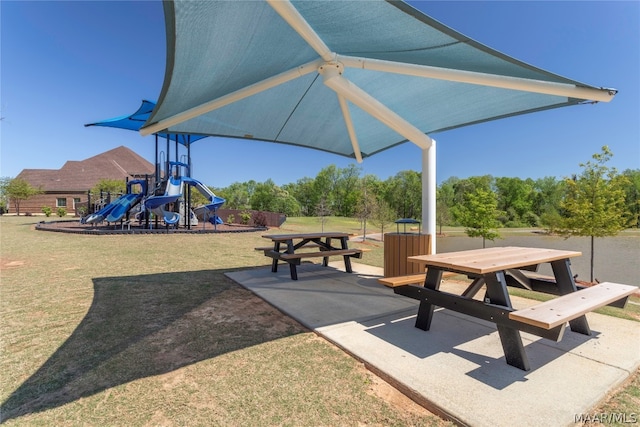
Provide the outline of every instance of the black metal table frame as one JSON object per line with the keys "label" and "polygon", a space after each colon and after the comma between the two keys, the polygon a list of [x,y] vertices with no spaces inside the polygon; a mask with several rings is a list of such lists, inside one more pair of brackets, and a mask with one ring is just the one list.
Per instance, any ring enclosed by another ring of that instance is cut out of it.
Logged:
{"label": "black metal table frame", "polygon": [[[548,330],[509,319],[509,313],[514,311],[508,292],[505,274],[508,270],[501,270],[472,276],[467,272],[428,266],[424,286],[411,285],[395,287],[394,292],[420,301],[415,327],[426,331],[430,329],[435,306],[441,307],[495,323],[497,328],[507,363],[526,371],[531,369],[520,335],[521,331],[556,341],[561,340],[565,328],[564,324]],[[558,295],[562,295],[578,291],[571,272],[569,258],[550,262],[557,284]],[[457,295],[439,290],[443,271],[451,271],[473,277],[473,281],[461,295]],[[586,335],[592,334],[585,315],[569,322],[572,331]],[[484,302],[472,298],[479,291],[483,284],[487,286]]]}
{"label": "black metal table frame", "polygon": [[[319,246],[321,251],[330,251],[344,249],[348,249],[348,235],[335,237],[337,236],[304,237],[304,235],[300,235],[280,240],[274,240],[274,252],[280,252],[282,243],[286,243],[287,247],[285,253],[292,254],[297,250],[312,242]],[[288,261],[291,278],[297,281],[297,270],[296,265],[300,265],[300,259]],[[353,273],[350,256],[345,254],[344,259],[346,273]],[[278,264],[278,258],[272,259],[272,272],[277,272]],[[340,248],[334,247],[331,243],[333,239],[340,239]],[[329,255],[323,258],[322,265],[326,267],[329,261]],[[293,240],[302,239],[294,245]],[[322,241],[323,237],[326,240]]]}

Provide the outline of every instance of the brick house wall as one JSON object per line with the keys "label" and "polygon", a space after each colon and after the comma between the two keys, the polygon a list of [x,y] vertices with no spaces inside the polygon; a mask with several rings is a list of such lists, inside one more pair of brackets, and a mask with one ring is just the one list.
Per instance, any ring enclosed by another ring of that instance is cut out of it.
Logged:
{"label": "brick house wall", "polygon": [[[87,191],[75,192],[57,193],[53,192],[37,195],[26,200],[22,200],[20,204],[20,214],[41,214],[43,206],[49,207],[52,211],[52,216],[55,216],[57,211],[58,207],[64,207],[68,214],[75,214],[76,204],[84,202],[85,206],[87,201]],[[15,207],[12,201],[12,205],[8,207],[10,213],[15,213]]]}
{"label": "brick house wall", "polygon": [[[75,207],[78,202],[86,204],[88,200],[88,190],[95,187],[102,179],[126,181],[137,176],[152,175],[156,172],[154,165],[126,147],[122,146],[81,161],[67,161],[61,169],[25,169],[15,178],[22,178],[34,187],[42,189],[44,193],[20,202],[20,214],[41,214],[43,206],[50,207],[54,216],[58,207],[65,207],[68,214],[75,214]],[[16,213],[15,205],[13,200],[9,200],[8,207],[8,213]]]}

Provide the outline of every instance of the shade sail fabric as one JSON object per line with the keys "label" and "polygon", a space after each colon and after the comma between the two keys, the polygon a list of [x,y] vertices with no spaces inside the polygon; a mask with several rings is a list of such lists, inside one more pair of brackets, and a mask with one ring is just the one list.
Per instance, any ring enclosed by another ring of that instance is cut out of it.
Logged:
{"label": "shade sail fabric", "polygon": [[[121,116],[89,124],[85,124],[85,126],[95,126],[112,127],[135,131],[139,131],[142,126],[147,120],[152,112],[156,104],[153,102],[147,100],[143,100],[137,111],[129,115]],[[187,145],[198,140],[206,137],[206,135],[174,134],[169,134],[169,140],[176,141],[183,145]],[[159,133],[158,135],[166,138],[168,134],[164,133]]]}
{"label": "shade sail fabric", "polygon": [[[403,2],[373,1],[202,1],[164,2],[168,47],[165,80],[157,106],[141,130],[143,134],[160,131],[264,140],[318,149],[349,157],[366,157],[411,139],[405,128],[417,129],[420,133],[429,134],[494,119],[576,104],[590,100],[610,101],[616,90],[601,89],[568,79],[526,64],[489,48],[449,28]],[[321,73],[323,68],[338,74],[339,89],[331,85],[332,77]],[[395,114],[400,118],[386,120]]]}

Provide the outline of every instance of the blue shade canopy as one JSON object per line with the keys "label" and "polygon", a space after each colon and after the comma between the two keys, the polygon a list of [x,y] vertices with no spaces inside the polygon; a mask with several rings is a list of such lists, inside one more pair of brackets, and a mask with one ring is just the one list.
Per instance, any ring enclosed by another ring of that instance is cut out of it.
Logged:
{"label": "blue shade canopy", "polygon": [[[139,131],[142,126],[148,119],[156,104],[153,102],[147,100],[143,100],[141,105],[137,111],[133,114],[109,119],[94,123],[87,124],[84,126],[99,126],[119,128],[135,131]],[[158,135],[166,138],[168,134],[170,140],[179,142],[181,144],[186,146],[195,141],[207,137],[204,135],[177,134],[157,133]]]}
{"label": "blue shade canopy", "polygon": [[550,73],[497,52],[449,28],[402,1],[187,1],[164,2],[167,37],[167,62],[165,78],[158,104],[141,131],[142,135],[157,132],[183,133],[253,139],[303,146],[361,159],[409,140],[424,148],[431,146],[430,134],[495,119],[592,101],[610,101],[617,91],[591,86]]}

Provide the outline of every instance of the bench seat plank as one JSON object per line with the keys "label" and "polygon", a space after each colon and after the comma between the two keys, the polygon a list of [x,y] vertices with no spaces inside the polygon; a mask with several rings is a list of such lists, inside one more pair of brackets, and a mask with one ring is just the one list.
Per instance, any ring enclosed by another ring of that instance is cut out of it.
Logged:
{"label": "bench seat plank", "polygon": [[[310,242],[308,242],[303,246],[299,249],[308,248],[317,248],[322,247],[322,246],[316,243]],[[274,249],[273,245],[269,246],[259,247],[254,247],[254,250],[259,251],[269,251]],[[282,251],[286,251],[288,246],[284,245],[282,245],[280,250]]]}
{"label": "bench seat plank", "polygon": [[279,257],[283,260],[298,259],[303,258],[336,256],[340,255],[345,256],[345,255],[359,257],[361,256],[362,252],[360,249],[340,249],[338,250],[330,250],[310,252],[303,252],[290,254],[288,253],[281,253]]}
{"label": "bench seat plank", "polygon": [[509,319],[548,329],[556,327],[596,309],[625,298],[639,290],[636,286],[605,282],[544,302],[535,306],[509,313]]}
{"label": "bench seat plank", "polygon": [[[416,274],[403,276],[389,277],[379,278],[378,282],[386,286],[390,287],[394,287],[403,286],[411,284],[417,284],[422,285],[424,282],[426,277],[425,273],[420,273]],[[457,273],[449,272],[443,272],[443,278],[448,277],[455,276]]]}

